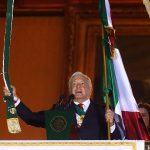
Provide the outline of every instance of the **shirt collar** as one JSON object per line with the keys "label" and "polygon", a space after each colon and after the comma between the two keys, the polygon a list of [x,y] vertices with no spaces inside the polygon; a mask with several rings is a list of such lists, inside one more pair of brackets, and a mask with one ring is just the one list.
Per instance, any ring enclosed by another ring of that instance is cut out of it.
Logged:
{"label": "shirt collar", "polygon": [[[90,99],[85,100],[83,103],[82,101],[84,111],[86,112],[90,104]],[[74,101],[74,102],[77,106],[79,103],[80,102]]]}

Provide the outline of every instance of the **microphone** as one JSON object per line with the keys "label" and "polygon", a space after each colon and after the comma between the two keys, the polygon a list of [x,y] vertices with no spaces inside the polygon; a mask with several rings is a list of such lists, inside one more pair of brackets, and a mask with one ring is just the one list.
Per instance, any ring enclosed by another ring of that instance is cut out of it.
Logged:
{"label": "microphone", "polygon": [[74,94],[71,94],[68,99],[67,103],[67,107],[69,107],[74,99],[75,98]]}
{"label": "microphone", "polygon": [[63,96],[62,94],[59,98],[58,104],[61,105],[65,98],[64,94]]}
{"label": "microphone", "polygon": [[65,97],[66,96],[62,95],[59,97],[59,101],[55,104],[55,108],[57,108],[62,105],[63,101],[64,101]]}

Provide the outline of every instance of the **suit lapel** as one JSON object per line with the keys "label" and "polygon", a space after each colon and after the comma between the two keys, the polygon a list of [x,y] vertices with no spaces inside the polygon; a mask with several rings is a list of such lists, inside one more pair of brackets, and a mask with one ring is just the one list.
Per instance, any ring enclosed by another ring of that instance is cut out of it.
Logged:
{"label": "suit lapel", "polygon": [[94,114],[95,111],[94,106],[92,102],[90,102],[90,104],[86,112],[84,119],[80,128],[81,128],[87,125],[88,124],[89,124],[90,119],[93,115],[94,117],[95,112]]}
{"label": "suit lapel", "polygon": [[[92,101],[90,101],[90,104],[87,110],[84,118],[82,124],[80,128],[81,128],[89,124],[90,118],[92,118],[96,113],[96,108]],[[78,127],[77,122],[76,115],[76,111],[75,104],[72,102],[69,108],[69,110],[74,112],[73,123],[76,127]]]}

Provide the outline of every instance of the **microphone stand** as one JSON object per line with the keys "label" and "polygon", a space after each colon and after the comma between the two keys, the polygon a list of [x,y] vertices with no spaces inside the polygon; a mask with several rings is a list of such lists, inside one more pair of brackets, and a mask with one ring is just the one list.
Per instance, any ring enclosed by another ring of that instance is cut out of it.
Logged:
{"label": "microphone stand", "polygon": [[65,98],[64,94],[63,96],[62,94],[59,98],[59,101],[54,105],[54,109],[60,108],[62,105]]}
{"label": "microphone stand", "polygon": [[75,97],[74,94],[71,94],[68,99],[65,109],[69,108],[71,105],[71,104]]}

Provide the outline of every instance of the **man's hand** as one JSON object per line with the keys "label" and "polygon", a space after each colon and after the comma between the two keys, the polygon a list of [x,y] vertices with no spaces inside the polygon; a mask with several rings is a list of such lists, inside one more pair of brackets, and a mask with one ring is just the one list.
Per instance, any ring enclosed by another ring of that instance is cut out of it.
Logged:
{"label": "man's hand", "polygon": [[[5,87],[3,89],[4,96],[10,96],[11,94],[9,90]],[[16,88],[15,87],[11,85],[11,86],[13,93],[14,96],[17,97],[16,92]]]}
{"label": "man's hand", "polygon": [[105,117],[107,122],[110,122],[110,126],[113,126],[114,124],[114,112],[110,109],[109,108],[106,112]]}
{"label": "man's hand", "polygon": [[[16,88],[15,87],[11,85],[11,87],[13,91],[14,100],[14,104],[17,104],[17,106],[19,102],[20,104],[20,100],[16,94]],[[5,87],[3,89],[4,96],[10,96],[11,94],[9,90]],[[5,101],[5,100],[4,99],[4,101]]]}

